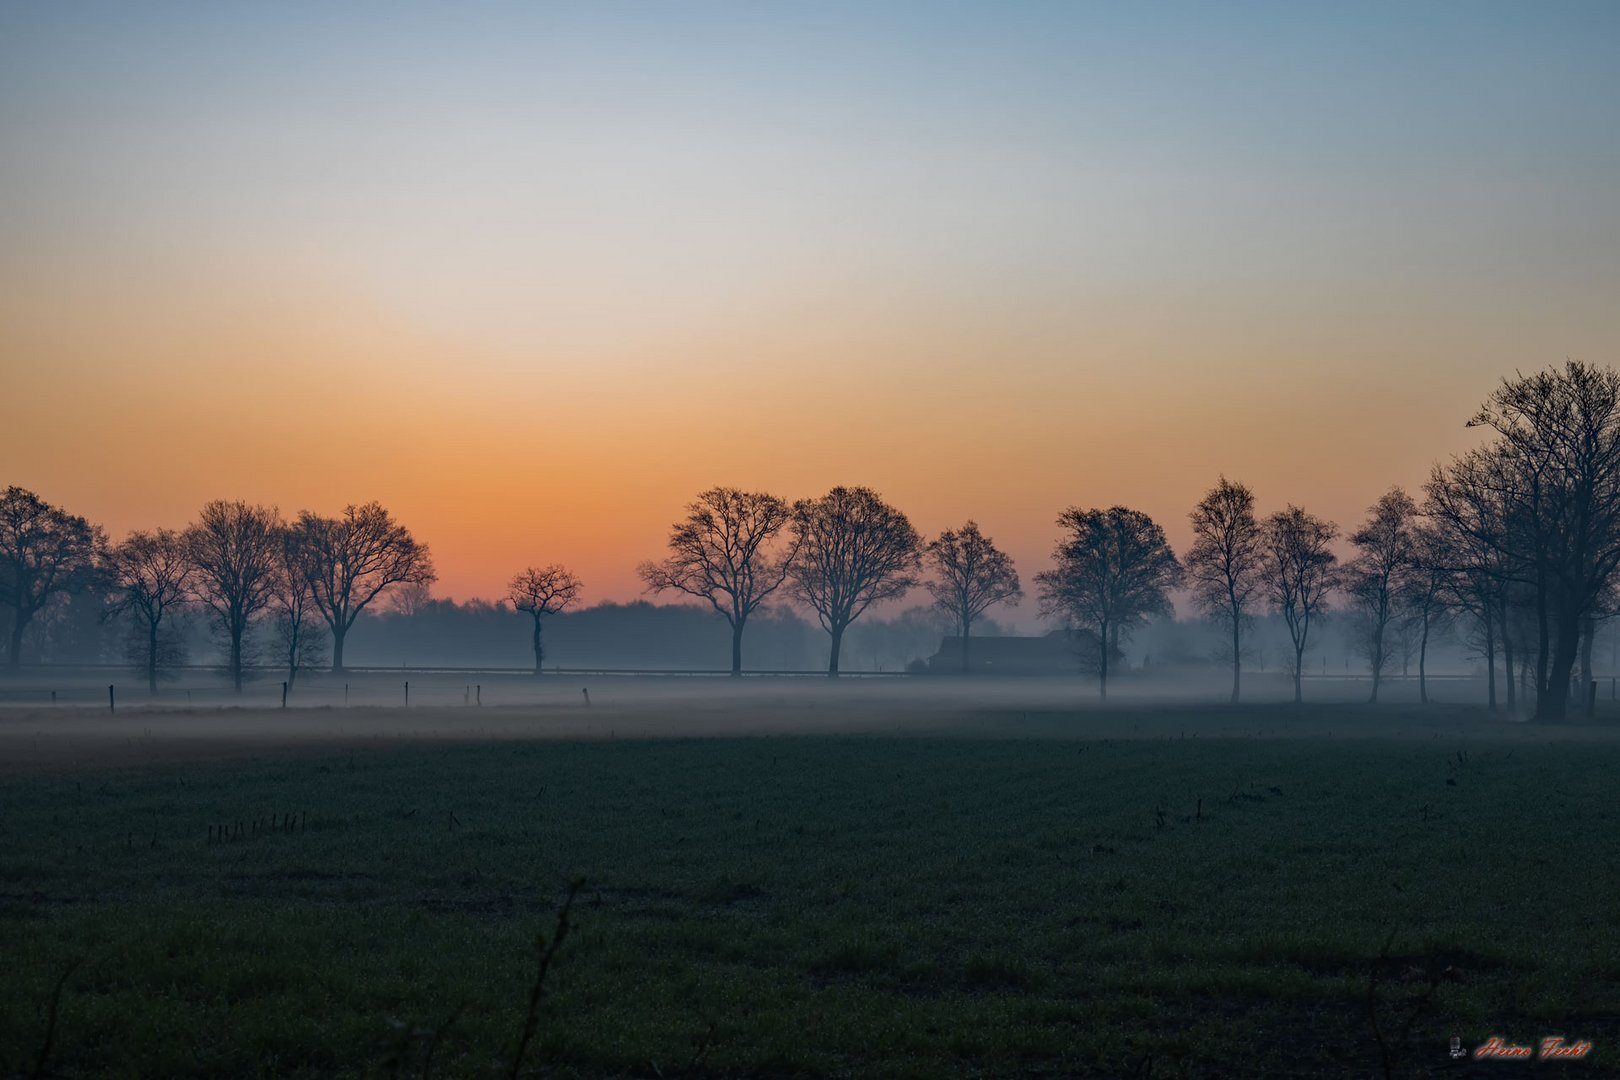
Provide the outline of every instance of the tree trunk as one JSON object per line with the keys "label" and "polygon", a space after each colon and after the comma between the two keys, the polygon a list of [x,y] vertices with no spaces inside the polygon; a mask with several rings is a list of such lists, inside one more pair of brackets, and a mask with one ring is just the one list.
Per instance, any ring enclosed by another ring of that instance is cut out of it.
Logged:
{"label": "tree trunk", "polygon": [[1232,688],[1231,702],[1236,705],[1240,699],[1241,654],[1240,647],[1240,614],[1236,611],[1232,612],[1232,647],[1233,655]]}
{"label": "tree trunk", "polygon": [[1550,723],[1561,722],[1566,719],[1570,682],[1578,651],[1579,624],[1578,619],[1561,614],[1557,621],[1557,636],[1548,673],[1546,690],[1538,694],[1536,711],[1533,718],[1537,721]]}
{"label": "tree trunk", "polygon": [[970,670],[969,647],[970,620],[963,619],[961,623],[961,670],[966,675]]}
{"label": "tree trunk", "polygon": [[232,627],[232,636],[230,652],[230,662],[235,692],[241,694],[243,686],[242,646],[243,627]]}
{"label": "tree trunk", "polygon": [[1516,713],[1518,696],[1514,675],[1514,653],[1508,620],[1508,603],[1505,596],[1499,608],[1500,628],[1500,637],[1504,664],[1507,709],[1511,713]]}
{"label": "tree trunk", "polygon": [[744,619],[736,619],[732,625],[731,660],[731,676],[740,677],[742,670],[742,642],[744,627]]}
{"label": "tree trunk", "polygon": [[1590,616],[1582,620],[1581,653],[1581,667],[1582,677],[1579,692],[1579,696],[1585,715],[1589,718],[1595,714],[1595,697],[1590,690],[1594,680],[1592,668],[1593,639],[1595,635],[1595,622]]}
{"label": "tree trunk", "polygon": [[1381,627],[1373,643],[1372,668],[1372,685],[1369,704],[1376,704],[1380,687],[1381,671],[1384,664],[1384,633]]}
{"label": "tree trunk", "polygon": [[1430,618],[1425,614],[1422,625],[1422,631],[1420,641],[1419,660],[1420,704],[1427,704],[1426,683],[1426,650],[1430,627]]}
{"label": "tree trunk", "polygon": [[532,644],[535,660],[534,674],[539,678],[543,673],[543,659],[544,655],[542,635],[542,622],[540,616],[536,615],[533,618]]}
{"label": "tree trunk", "polygon": [[1538,645],[1536,675],[1537,714],[1541,712],[1541,700],[1549,696],[1549,660],[1550,642],[1548,605],[1544,571],[1538,569],[1537,578],[1537,607]]}
{"label": "tree trunk", "polygon": [[149,694],[155,696],[157,692],[158,636],[158,622],[149,620],[148,648],[147,657],[147,670]]}
{"label": "tree trunk", "polygon": [[[1495,635],[1494,623],[1490,616],[1489,608],[1487,605],[1485,622],[1486,636],[1486,653],[1488,684],[1488,710],[1494,713],[1497,709],[1496,683],[1495,664]],[[1510,681],[1513,675],[1510,669],[1507,674]]]}
{"label": "tree trunk", "polygon": [[1294,668],[1294,704],[1302,704],[1302,678],[1303,656],[1304,649],[1303,645],[1296,645],[1296,662]]}
{"label": "tree trunk", "polygon": [[340,625],[333,625],[332,629],[333,641],[333,652],[332,673],[341,674],[344,670],[343,662],[344,640],[346,629]]}
{"label": "tree trunk", "polygon": [[839,661],[841,645],[841,640],[844,629],[844,625],[835,625],[830,632],[830,652],[828,668],[828,677],[836,677],[839,673]]}
{"label": "tree trunk", "polygon": [[1106,701],[1106,694],[1109,664],[1109,628],[1106,622],[1100,627],[1099,640],[1099,692],[1100,700]]}
{"label": "tree trunk", "polygon": [[14,669],[20,666],[20,660],[24,630],[26,626],[26,621],[20,609],[15,609],[8,649],[8,665]]}
{"label": "tree trunk", "polygon": [[290,688],[295,684],[298,671],[302,640],[303,636],[301,623],[291,623],[288,627],[288,684]]}

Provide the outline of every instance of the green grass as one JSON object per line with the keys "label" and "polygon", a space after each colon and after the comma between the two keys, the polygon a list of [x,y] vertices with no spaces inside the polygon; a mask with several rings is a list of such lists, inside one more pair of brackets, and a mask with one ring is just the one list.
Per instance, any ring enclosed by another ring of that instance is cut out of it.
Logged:
{"label": "green grass", "polygon": [[[1444,1062],[1447,1040],[1568,1034],[1597,1044],[1582,1073],[1613,1070],[1620,1028],[1620,743],[1449,732],[1430,739],[1087,739],[777,738],[404,748],[327,758],[8,781],[0,794],[0,1070],[31,1075],[44,1043],[53,988],[69,966],[45,1074],[83,1076],[421,1075],[430,1043],[433,1075],[508,1075],[538,963],[570,881],[584,879],[547,983],[522,1073],[556,1076],[1381,1076],[1419,1075]],[[210,844],[209,825],[241,821],[244,836]],[[290,831],[265,824],[287,814],[308,816]]]}

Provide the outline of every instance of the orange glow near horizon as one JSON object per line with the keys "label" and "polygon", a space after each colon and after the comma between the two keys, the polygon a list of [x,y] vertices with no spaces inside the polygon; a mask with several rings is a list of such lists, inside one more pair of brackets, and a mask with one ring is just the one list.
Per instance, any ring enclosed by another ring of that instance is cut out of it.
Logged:
{"label": "orange glow near horizon", "polygon": [[[1265,511],[1293,500],[1350,527],[1391,483],[1417,489],[1432,462],[1475,441],[1460,423],[1494,381],[1483,372],[1465,379],[1415,355],[1359,364],[1352,345],[1315,343],[1283,324],[1261,340],[1211,319],[1193,364],[1180,355],[1179,329],[1100,317],[1071,328],[1049,318],[1038,337],[963,320],[855,313],[846,321],[782,322],[658,343],[627,340],[547,362],[445,338],[373,305],[343,305],[336,291],[256,292],[227,299],[198,285],[155,297],[129,292],[95,299],[99,318],[81,321],[42,294],[14,296],[5,324],[7,355],[30,357],[11,380],[20,400],[37,402],[0,433],[7,477],[105,525],[115,538],[131,529],[184,524],[205,500],[224,496],[322,512],[375,497],[433,548],[441,596],[497,598],[510,574],[525,565],[562,561],[587,581],[587,603],[639,597],[635,565],[660,555],[667,530],[696,492],[715,483],[810,497],[838,483],[872,485],[930,534],[972,518],[1013,554],[1026,581],[1046,565],[1063,508],[1125,503],[1154,515],[1179,550],[1187,545],[1186,512],[1220,472],[1252,485]],[[1307,387],[1275,376],[1279,358],[1309,348],[1318,358]],[[1460,340],[1454,353],[1479,355]],[[1032,602],[1018,616],[1032,626]]]}
{"label": "orange glow near horizon", "polygon": [[699,490],[721,484],[805,498],[841,484],[872,486],[930,535],[975,518],[1030,578],[1047,564],[1064,508],[1124,504],[1152,515],[1184,551],[1188,510],[1221,473],[1250,485],[1265,512],[1296,502],[1350,530],[1393,483],[1417,493],[1433,463],[1478,441],[1462,424],[1502,377],[1572,358],[1611,364],[1620,334],[1620,154],[1616,150],[1618,7],[1505,5],[1477,11],[1280,7],[1210,13],[1206,5],[726,5],[505,5],[395,9],[31,5],[0,12],[0,478],[103,523],[111,535],[185,521],[220,496],[327,513],[375,498],[432,548],[442,596],[495,598],[523,565],[563,562],[584,579],[586,603],[641,596],[635,565],[661,554],[668,529]]}

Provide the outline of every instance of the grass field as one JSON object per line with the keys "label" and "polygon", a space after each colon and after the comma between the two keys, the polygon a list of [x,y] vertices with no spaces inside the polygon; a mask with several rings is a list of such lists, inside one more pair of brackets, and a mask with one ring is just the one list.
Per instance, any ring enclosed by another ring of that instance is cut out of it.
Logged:
{"label": "grass field", "polygon": [[[529,713],[487,710],[476,730],[418,716],[395,743],[378,734],[406,721],[394,709],[350,716],[348,743],[287,736],[204,756],[135,752],[121,766],[95,756],[92,718],[11,717],[0,822],[0,1069],[26,1075],[734,1077],[1614,1075],[1620,1067],[1620,732],[1602,725],[1545,732],[1459,709],[1153,709],[952,713],[935,730],[913,709],[887,734],[893,708],[845,699],[854,733],[744,735],[748,724],[696,724],[709,738],[642,738],[658,706],[592,713],[590,740],[564,716],[524,739]],[[1528,1045],[1550,1034],[1592,1041],[1592,1054],[1574,1065],[1449,1062],[1451,1035],[1472,1046],[1495,1034]],[[571,883],[581,880],[521,1057],[516,1061],[539,965]],[[27,758],[27,732],[51,722],[80,742],[75,754]],[[196,723],[242,722],[209,712]]]}

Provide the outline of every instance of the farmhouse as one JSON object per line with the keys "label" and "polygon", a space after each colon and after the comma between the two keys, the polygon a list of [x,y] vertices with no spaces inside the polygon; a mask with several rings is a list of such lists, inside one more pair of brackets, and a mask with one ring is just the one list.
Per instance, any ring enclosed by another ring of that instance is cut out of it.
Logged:
{"label": "farmhouse", "polygon": [[[1063,630],[1056,630],[1041,636],[972,636],[969,642],[968,671],[982,674],[1039,675],[1076,674],[1080,669],[1081,651],[1087,648],[1086,635]],[[927,671],[932,674],[949,674],[962,672],[962,638],[956,635],[946,635],[937,652],[927,660]]]}

